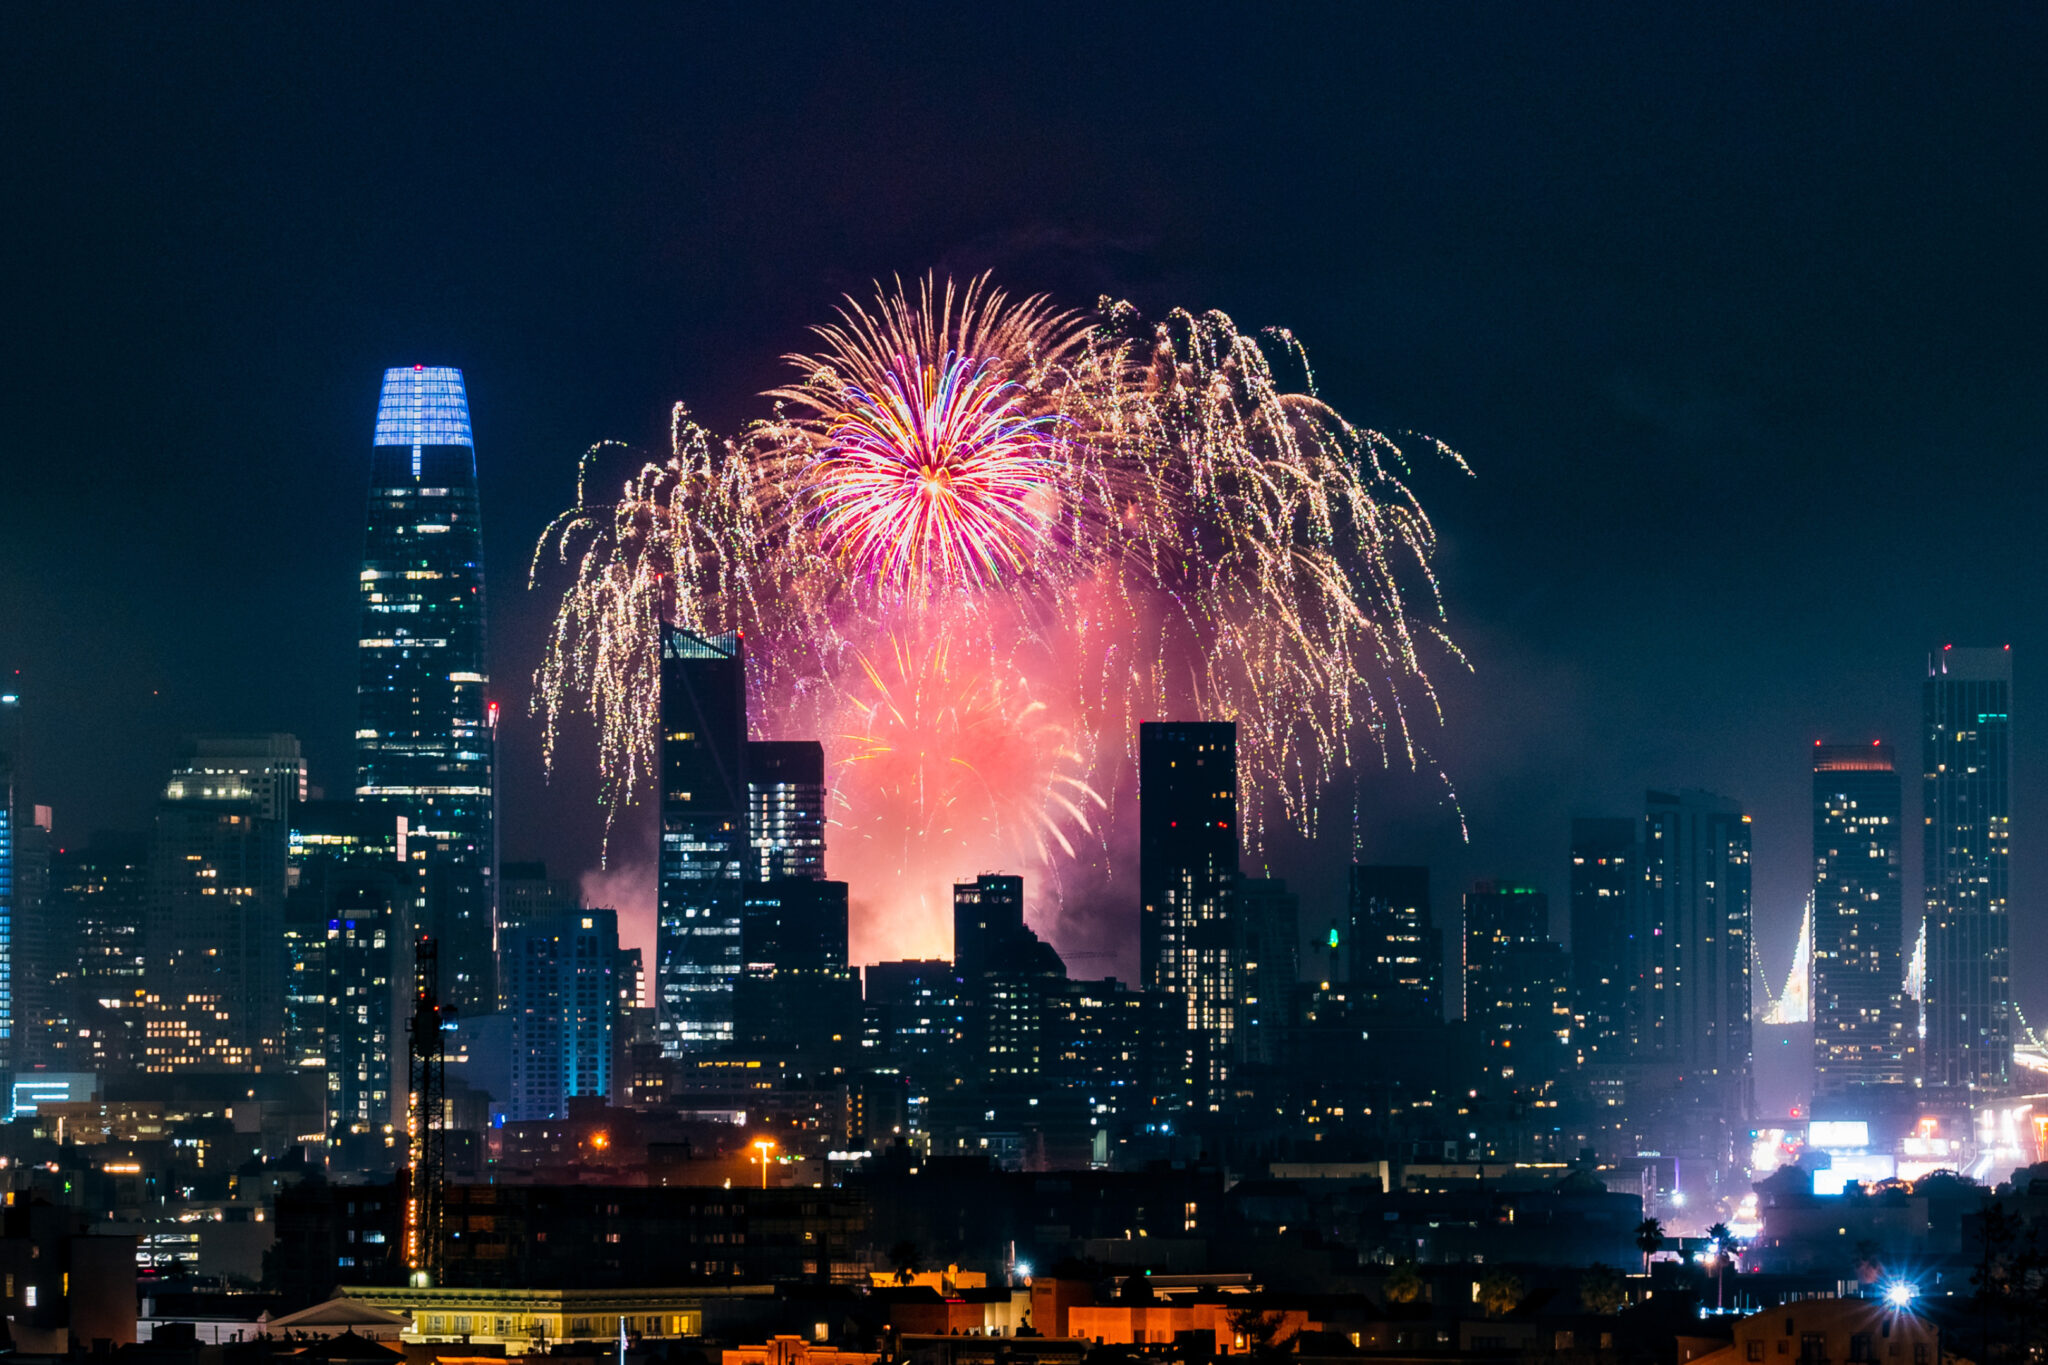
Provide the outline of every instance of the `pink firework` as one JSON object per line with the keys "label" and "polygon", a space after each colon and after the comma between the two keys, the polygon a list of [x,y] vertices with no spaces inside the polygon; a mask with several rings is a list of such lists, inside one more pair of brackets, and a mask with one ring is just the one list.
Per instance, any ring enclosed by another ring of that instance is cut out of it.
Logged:
{"label": "pink firework", "polygon": [[1030,415],[1024,389],[1002,379],[993,361],[951,352],[934,364],[915,354],[897,355],[877,386],[847,385],[827,429],[825,447],[809,478],[810,511],[821,544],[841,562],[859,566],[879,583],[919,598],[946,584],[992,585],[1025,570],[1046,530],[1055,463],[1048,447],[1059,422],[1053,414]]}

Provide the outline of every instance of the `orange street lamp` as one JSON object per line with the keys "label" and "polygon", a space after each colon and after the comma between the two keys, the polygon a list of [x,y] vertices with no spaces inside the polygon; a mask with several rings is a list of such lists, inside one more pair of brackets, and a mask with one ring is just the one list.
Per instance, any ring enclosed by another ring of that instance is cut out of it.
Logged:
{"label": "orange street lamp", "polygon": [[762,1189],[767,1189],[768,1167],[768,1152],[777,1145],[771,1140],[761,1139],[756,1141],[751,1145],[760,1152],[760,1159],[762,1171]]}

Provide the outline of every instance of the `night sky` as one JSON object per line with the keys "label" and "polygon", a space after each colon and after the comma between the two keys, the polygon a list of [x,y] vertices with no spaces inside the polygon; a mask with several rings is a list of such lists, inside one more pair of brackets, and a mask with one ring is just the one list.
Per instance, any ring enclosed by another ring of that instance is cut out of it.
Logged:
{"label": "night sky", "polygon": [[[1512,876],[1550,889],[1561,927],[1568,818],[1638,810],[1644,787],[1703,786],[1743,799],[1754,814],[1759,927],[1780,977],[1809,877],[1808,748],[1886,738],[1917,773],[1919,681],[1931,646],[2011,643],[2016,662],[2015,981],[2030,1017],[2048,1020],[2048,723],[2042,590],[2048,317],[2048,22],[2039,8],[1865,6],[1682,15],[1675,6],[1308,6],[736,10],[739,20],[650,7],[271,9],[10,7],[1,18],[0,684],[24,695],[35,801],[54,806],[60,840],[144,824],[183,731],[291,730],[330,793],[352,786],[356,597],[371,422],[382,368],[415,361],[462,367],[473,407],[487,528],[504,851],[571,874],[595,865],[601,819],[584,741],[547,788],[524,704],[551,601],[523,584],[536,534],[572,497],[576,456],[600,437],[660,447],[676,400],[721,430],[739,423],[838,295],[895,273],[992,271],[1010,289],[1223,309],[1245,326],[1288,325],[1307,343],[1325,394],[1356,421],[1448,440],[1477,472],[1424,462],[1414,480],[1441,533],[1448,620],[1472,667],[1436,662],[1447,723],[1432,745],[1461,792],[1471,843],[1428,781],[1369,773],[1360,834],[1367,858],[1433,864],[1440,916],[1474,877]],[[1324,915],[1350,848],[1346,831],[1273,858]],[[1918,906],[1918,781],[1908,781],[1908,914]]]}

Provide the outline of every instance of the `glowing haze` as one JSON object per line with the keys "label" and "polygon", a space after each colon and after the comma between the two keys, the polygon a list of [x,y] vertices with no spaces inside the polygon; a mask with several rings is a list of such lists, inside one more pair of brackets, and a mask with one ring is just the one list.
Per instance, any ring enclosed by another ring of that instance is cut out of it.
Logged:
{"label": "glowing haze", "polygon": [[1321,788],[1358,757],[1428,766],[1414,714],[1441,723],[1422,653],[1432,645],[1455,660],[1431,567],[1435,531],[1406,483],[1407,457],[1391,439],[1352,424],[1316,397],[1303,350],[1286,332],[1245,335],[1223,314],[1176,312],[1153,324],[1108,299],[1089,315],[932,279],[844,304],[763,418],[730,440],[714,439],[677,406],[668,458],[642,464],[609,499],[591,495],[602,444],[584,458],[576,502],[541,537],[534,565],[564,564],[568,575],[535,692],[549,744],[572,712],[591,718],[613,809],[636,798],[653,766],[658,710],[657,624],[665,617],[703,632],[745,631],[754,737],[823,740],[835,802],[827,867],[850,885],[856,960],[950,955],[950,885],[988,870],[1024,872],[1041,922],[1068,878],[1102,864],[1129,800],[1138,722],[1179,716],[1237,720],[1246,844],[1256,850],[1268,808],[1310,833]]}

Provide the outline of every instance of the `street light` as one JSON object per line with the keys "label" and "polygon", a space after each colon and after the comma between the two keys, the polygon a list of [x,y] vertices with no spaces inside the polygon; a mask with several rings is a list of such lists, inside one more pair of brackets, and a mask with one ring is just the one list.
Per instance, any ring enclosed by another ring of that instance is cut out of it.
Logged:
{"label": "street light", "polygon": [[1884,1298],[1887,1304],[1895,1310],[1901,1310],[1910,1306],[1916,1295],[1916,1288],[1911,1282],[1903,1280],[1894,1280],[1884,1288]]}
{"label": "street light", "polygon": [[760,1152],[760,1159],[762,1171],[762,1182],[761,1186],[765,1191],[767,1187],[768,1167],[768,1152],[777,1145],[771,1140],[765,1139],[760,1139],[750,1144]]}

